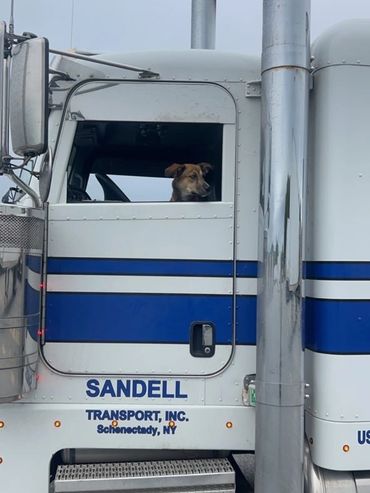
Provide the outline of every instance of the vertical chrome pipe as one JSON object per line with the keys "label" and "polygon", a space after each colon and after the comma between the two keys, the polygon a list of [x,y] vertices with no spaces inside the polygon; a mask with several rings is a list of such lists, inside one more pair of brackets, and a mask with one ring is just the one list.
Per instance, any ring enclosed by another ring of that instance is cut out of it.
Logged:
{"label": "vertical chrome pipe", "polygon": [[9,32],[10,34],[14,34],[14,0],[11,0],[10,16],[9,21]]}
{"label": "vertical chrome pipe", "polygon": [[191,37],[191,48],[200,49],[215,49],[216,16],[216,0],[192,0]]}
{"label": "vertical chrome pipe", "polygon": [[262,174],[260,193],[260,261],[257,331],[256,412],[256,466],[255,493],[299,493],[303,492],[304,410],[304,393],[301,279],[302,274],[304,183],[307,143],[309,78],[309,28],[310,0],[264,0],[263,11],[262,94],[261,164]]}
{"label": "vertical chrome pipe", "polygon": [[9,55],[3,63],[3,122],[2,135],[3,157],[8,157],[10,154],[9,133],[10,115],[10,65],[11,61]]}

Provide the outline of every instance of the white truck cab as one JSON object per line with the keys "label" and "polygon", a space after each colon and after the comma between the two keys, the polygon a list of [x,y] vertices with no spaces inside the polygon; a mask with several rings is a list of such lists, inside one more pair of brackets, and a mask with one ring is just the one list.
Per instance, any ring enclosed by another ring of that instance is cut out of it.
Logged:
{"label": "white truck cab", "polygon": [[[30,97],[36,86],[45,87],[45,72],[31,81],[27,77],[35,48],[41,65],[48,55],[42,40],[10,37],[2,24],[2,40],[13,41],[10,108],[14,152],[23,157],[31,178],[16,176],[12,158],[3,151],[3,172],[12,175],[19,189],[12,204],[9,193],[0,209],[0,480],[3,493],[40,493],[132,491],[235,491],[235,475],[229,459],[232,453],[255,451],[255,409],[256,340],[260,221],[261,70],[259,58],[204,50],[88,56],[60,53],[52,61],[46,99]],[[302,271],[305,382],[306,492],[370,492],[369,454],[370,422],[367,376],[370,365],[370,267],[368,221],[370,179],[369,164],[370,98],[369,21],[354,21],[334,27],[313,45],[312,54],[307,177],[306,225]],[[209,201],[171,202],[172,182],[165,171],[172,163],[205,163],[213,167],[206,179],[213,190]],[[46,109],[48,129],[39,127]]]}

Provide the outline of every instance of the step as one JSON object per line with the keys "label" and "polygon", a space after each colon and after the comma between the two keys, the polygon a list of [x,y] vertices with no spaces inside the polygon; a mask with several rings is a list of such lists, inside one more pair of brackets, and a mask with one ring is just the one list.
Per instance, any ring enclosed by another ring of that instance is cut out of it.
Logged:
{"label": "step", "polygon": [[191,493],[195,492],[210,493],[235,493],[235,473],[229,461],[223,458],[211,459],[168,460],[164,461],[132,462],[64,465],[58,466],[55,478],[51,486],[51,493],[78,493],[135,492],[146,493],[159,491],[167,493]]}

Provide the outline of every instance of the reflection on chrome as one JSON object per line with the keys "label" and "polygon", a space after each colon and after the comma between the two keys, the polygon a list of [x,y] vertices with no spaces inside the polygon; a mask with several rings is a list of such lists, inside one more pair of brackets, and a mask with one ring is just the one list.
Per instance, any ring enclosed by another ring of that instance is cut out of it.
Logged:
{"label": "reflection on chrome", "polygon": [[36,386],[36,374],[38,355],[38,330],[40,326],[40,288],[42,259],[42,251],[44,228],[43,211],[36,209],[26,209],[14,206],[2,205],[0,209],[0,402],[8,402],[17,399]]}

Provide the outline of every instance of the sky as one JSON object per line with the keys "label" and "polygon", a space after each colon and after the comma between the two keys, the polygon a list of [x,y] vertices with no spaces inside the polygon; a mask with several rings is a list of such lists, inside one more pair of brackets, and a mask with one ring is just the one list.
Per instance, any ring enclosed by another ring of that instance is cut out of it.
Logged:
{"label": "sky", "polygon": [[[78,50],[96,52],[110,52],[115,51],[126,52],[162,49],[186,49],[190,47],[191,18],[191,0],[15,0],[15,31],[19,33],[29,31],[48,38],[51,48],[60,49],[74,48]],[[261,50],[262,28],[262,0],[217,0],[216,49],[254,54],[259,54]],[[330,26],[344,19],[370,17],[370,0],[311,0],[311,39],[313,40]],[[11,0],[0,0],[0,18],[8,21]],[[0,177],[0,199],[3,190],[7,188],[4,177]]]}
{"label": "sky", "polygon": [[[74,48],[81,50],[105,52],[114,51],[134,51],[152,49],[186,49],[190,46],[191,0],[15,0],[15,32],[31,31],[48,38],[51,46],[57,49]],[[257,54],[261,51],[262,10],[262,0],[217,0],[216,49]],[[313,39],[329,26],[343,19],[362,17],[370,17],[370,0],[312,0],[311,5],[312,16],[311,21]],[[8,21],[11,0],[0,0],[0,18]]]}

